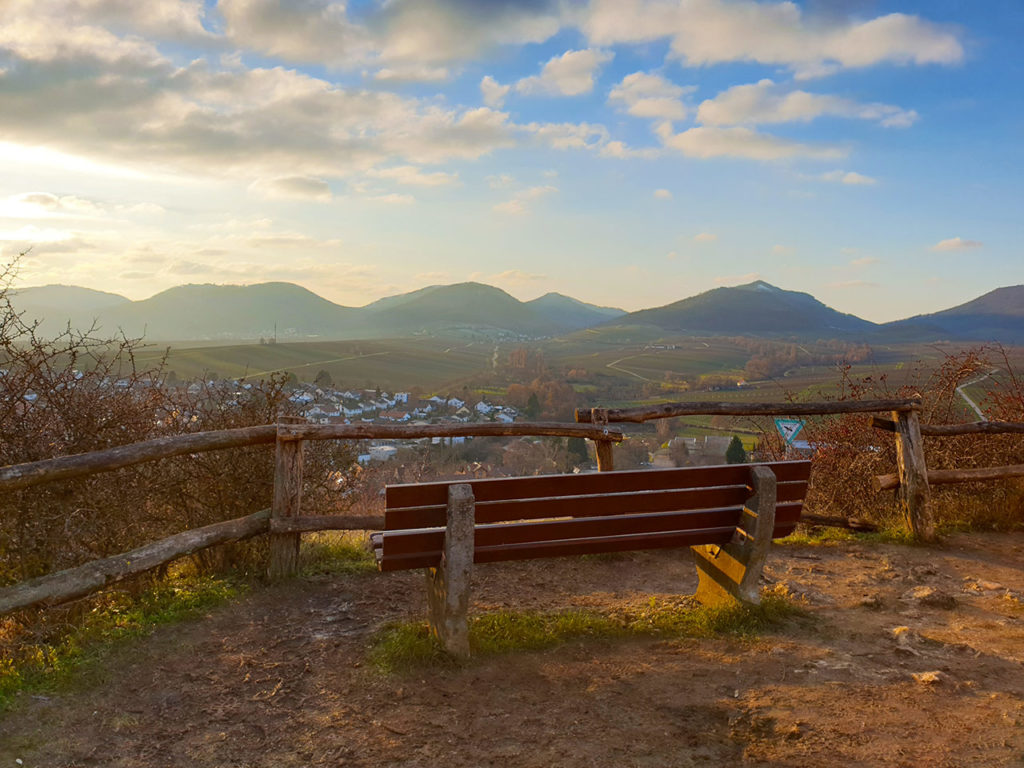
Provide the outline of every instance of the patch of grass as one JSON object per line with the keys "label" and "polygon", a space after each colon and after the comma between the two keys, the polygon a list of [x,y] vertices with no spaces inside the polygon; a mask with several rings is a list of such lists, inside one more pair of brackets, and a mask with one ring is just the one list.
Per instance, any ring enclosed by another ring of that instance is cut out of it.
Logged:
{"label": "patch of grass", "polygon": [[916,543],[910,531],[898,528],[888,528],[875,532],[857,532],[841,528],[821,526],[801,526],[798,530],[784,538],[772,541],[774,545],[835,546],[848,543],[895,544],[912,545]]}
{"label": "patch of grass", "polygon": [[319,575],[346,575],[377,572],[376,561],[365,535],[351,532],[324,532],[303,537],[301,554],[304,564],[301,573],[306,576]]}
{"label": "patch of grass", "polygon": [[429,666],[438,666],[453,665],[455,661],[445,653],[436,639],[430,634],[428,625],[425,621],[396,623],[386,627],[378,633],[369,652],[370,662],[379,670],[385,673],[397,673],[408,669]]}
{"label": "patch of grass", "polygon": [[9,708],[18,693],[37,693],[57,690],[68,685],[90,669],[116,646],[124,641],[149,634],[155,627],[196,617],[213,607],[236,597],[247,589],[245,583],[235,577],[181,575],[165,579],[135,596],[122,592],[109,592],[96,597],[93,609],[77,623],[66,625],[43,638],[15,637],[17,629],[12,622],[0,629],[6,635],[0,665],[0,712]]}
{"label": "patch of grass", "polygon": [[[555,613],[503,611],[472,617],[470,621],[470,645],[474,655],[483,656],[522,651],[533,651],[558,646],[575,639],[604,639],[657,636],[666,638],[727,636],[750,637],[782,625],[786,620],[806,613],[782,585],[763,591],[761,606],[704,606],[691,597],[667,599],[651,598],[647,604],[612,613],[589,610],[577,610]],[[426,666],[454,666],[457,662],[448,656],[430,633],[426,622],[403,622],[386,627],[377,637],[370,650],[370,662],[384,673],[397,673]]]}

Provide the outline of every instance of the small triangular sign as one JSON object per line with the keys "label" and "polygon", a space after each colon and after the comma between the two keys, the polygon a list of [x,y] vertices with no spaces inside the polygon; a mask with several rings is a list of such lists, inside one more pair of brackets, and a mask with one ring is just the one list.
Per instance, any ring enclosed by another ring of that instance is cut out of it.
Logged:
{"label": "small triangular sign", "polygon": [[790,445],[794,440],[804,426],[804,421],[799,419],[780,419],[776,418],[775,424],[786,445]]}

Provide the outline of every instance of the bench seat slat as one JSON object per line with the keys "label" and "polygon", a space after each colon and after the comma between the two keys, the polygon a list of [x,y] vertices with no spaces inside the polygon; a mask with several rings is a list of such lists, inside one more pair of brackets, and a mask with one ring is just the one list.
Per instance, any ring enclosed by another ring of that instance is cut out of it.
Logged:
{"label": "bench seat slat", "polygon": [[[594,538],[525,543],[476,548],[473,562],[481,563],[553,557],[665,548],[679,548],[700,544],[724,544],[729,541],[734,530],[734,525],[720,528],[623,535]],[[384,557],[379,563],[382,572],[415,568],[436,567],[440,561],[440,550],[436,551]]]}
{"label": "bench seat slat", "polygon": [[[751,488],[745,483],[711,488],[696,488],[680,490],[629,491],[609,494],[560,495],[537,498],[515,499],[477,503],[475,509],[476,523],[486,523],[559,517],[588,517],[705,509],[742,505],[751,495]],[[431,505],[386,510],[385,530],[390,531],[444,526],[447,518],[447,505]],[[800,501],[806,496],[807,481],[779,482],[778,489],[778,502]]]}
{"label": "bench seat slat", "polygon": [[[668,544],[658,545],[652,543],[655,539],[645,539],[644,546],[635,546],[638,542],[628,536],[593,539],[582,539],[548,543],[572,545],[572,549],[554,552],[551,548],[528,543],[507,547],[490,547],[485,555],[478,549],[473,562],[496,562],[500,560],[529,559],[570,555],[589,554],[647,549],[683,547],[695,544],[724,544],[730,540],[734,527],[723,528],[711,538],[677,544],[678,539],[670,536]],[[374,544],[374,554],[381,571],[392,571],[417,568],[436,567],[440,562],[441,551],[415,553],[389,556],[385,561],[381,540],[377,539]],[[794,521],[775,525],[772,538],[783,538],[791,534],[798,524]],[[507,556],[498,556],[497,552],[508,552]],[[629,545],[621,546],[624,542]]]}
{"label": "bench seat slat", "polygon": [[[463,481],[471,485],[476,503],[509,499],[635,491],[682,489],[746,484],[750,477],[750,464],[727,465],[578,474],[468,480]],[[452,481],[430,483],[390,485],[386,490],[386,508],[390,510],[406,507],[441,506],[447,503],[447,490]],[[764,463],[776,474],[778,482],[806,481],[810,474],[810,460]]]}
{"label": "bench seat slat", "polygon": [[[710,510],[671,512],[621,516],[580,518],[534,522],[488,524],[476,526],[474,538],[476,548],[572,539],[593,539],[618,535],[655,533],[688,529],[699,530],[727,527],[735,529],[743,507],[730,507]],[[440,552],[443,547],[445,532],[443,528],[383,532],[380,540],[384,558],[427,552]],[[799,503],[780,504],[776,510],[777,525],[795,524],[801,508]]]}

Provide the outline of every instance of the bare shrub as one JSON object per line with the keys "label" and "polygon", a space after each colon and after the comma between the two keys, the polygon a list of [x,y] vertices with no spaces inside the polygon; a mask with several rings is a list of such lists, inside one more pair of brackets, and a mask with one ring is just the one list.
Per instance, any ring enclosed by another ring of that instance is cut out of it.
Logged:
{"label": "bare shrub", "polygon": [[[270,423],[292,409],[281,377],[250,384],[208,381],[168,387],[162,364],[143,370],[135,363],[141,340],[103,337],[94,329],[80,333],[70,328],[48,339],[12,308],[8,292],[17,264],[0,268],[0,464],[9,465],[103,449],[167,435]],[[186,529],[244,515],[271,505],[274,446],[257,447],[180,457],[103,474],[31,487],[0,496],[0,584],[15,582],[124,551]],[[348,446],[327,442],[310,442],[306,448],[304,506],[312,512],[326,512],[346,504],[346,497],[332,482],[332,471],[347,471],[355,454]],[[260,543],[220,548],[200,555],[198,564],[206,570],[254,564]]]}
{"label": "bare shrub", "polygon": [[[891,433],[874,429],[867,413],[808,419],[803,435],[816,450],[806,506],[810,513],[868,520],[886,526],[903,526],[897,492],[875,492],[871,487],[872,477],[896,470],[895,442]],[[849,366],[840,367],[838,392],[820,394],[823,399],[846,400],[922,397],[921,424],[946,424],[978,420],[957,388],[990,371],[996,358],[1006,377],[993,385],[986,399],[986,414],[992,419],[1024,421],[1024,399],[1020,382],[1005,351],[998,347],[970,349],[947,355],[937,367],[915,364],[899,384],[893,384],[886,374],[855,379]],[[1024,523],[1024,508],[1020,484],[1012,481],[936,486],[932,487],[933,511],[940,527],[1007,528]],[[924,438],[928,469],[959,469],[1020,463],[1024,441],[1021,435],[973,435]],[[781,440],[767,431],[761,449],[766,457],[779,457],[786,452]]]}

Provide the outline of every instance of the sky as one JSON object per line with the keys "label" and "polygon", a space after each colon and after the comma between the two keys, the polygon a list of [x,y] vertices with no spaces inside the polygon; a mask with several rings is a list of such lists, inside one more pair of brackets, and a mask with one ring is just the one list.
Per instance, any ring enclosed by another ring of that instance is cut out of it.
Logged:
{"label": "sky", "polygon": [[141,299],[181,283],[295,282],[339,304],[354,306],[428,285],[474,280],[497,286],[525,301],[553,290],[596,304],[632,310],[666,304],[710,289],[760,279],[878,322],[951,307],[1000,286],[1024,283],[1024,4],[1018,0],[891,2],[883,0],[352,0],[0,0],[0,260],[21,258],[17,286],[69,283]]}

